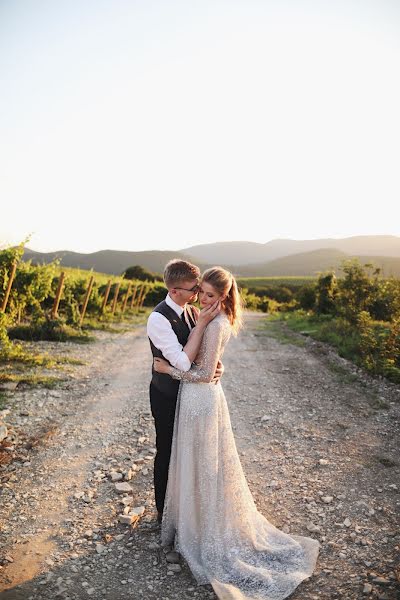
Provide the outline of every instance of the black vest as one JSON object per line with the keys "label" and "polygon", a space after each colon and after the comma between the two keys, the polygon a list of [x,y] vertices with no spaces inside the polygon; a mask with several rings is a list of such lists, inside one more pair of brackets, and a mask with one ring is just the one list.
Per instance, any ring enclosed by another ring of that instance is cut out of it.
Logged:
{"label": "black vest", "polygon": [[[159,312],[169,321],[173,330],[177,337],[180,344],[185,347],[190,331],[188,327],[171,307],[164,300],[155,307],[153,312]],[[156,372],[152,365],[152,378],[151,383],[165,395],[176,399],[180,381],[174,379],[169,375]],[[192,327],[195,325],[194,311],[190,305],[186,305],[186,311]],[[156,348],[149,337],[150,345],[153,357],[165,358],[160,350]]]}

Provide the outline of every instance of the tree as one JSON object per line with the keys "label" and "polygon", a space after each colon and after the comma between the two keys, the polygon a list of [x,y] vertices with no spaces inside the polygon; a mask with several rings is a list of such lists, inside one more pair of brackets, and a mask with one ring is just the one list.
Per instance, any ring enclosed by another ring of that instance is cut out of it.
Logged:
{"label": "tree", "polygon": [[143,281],[158,281],[162,280],[162,278],[141,266],[140,265],[136,265],[127,268],[125,272],[122,274],[124,278],[130,280],[137,279]]}

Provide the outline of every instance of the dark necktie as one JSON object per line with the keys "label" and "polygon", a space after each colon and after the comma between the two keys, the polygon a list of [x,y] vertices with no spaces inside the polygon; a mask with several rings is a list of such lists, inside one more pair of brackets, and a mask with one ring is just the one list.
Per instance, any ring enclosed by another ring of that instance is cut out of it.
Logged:
{"label": "dark necktie", "polygon": [[186,326],[189,327],[187,320],[185,317],[186,315],[186,311],[184,308],[183,311],[181,315],[181,319]]}

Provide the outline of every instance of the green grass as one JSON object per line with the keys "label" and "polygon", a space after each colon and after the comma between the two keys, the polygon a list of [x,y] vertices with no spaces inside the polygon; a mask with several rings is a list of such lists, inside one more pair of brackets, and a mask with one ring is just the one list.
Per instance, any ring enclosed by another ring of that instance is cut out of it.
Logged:
{"label": "green grass", "polygon": [[348,383],[350,384],[360,380],[355,374],[351,373],[344,367],[334,362],[327,361],[328,367],[330,371],[337,375],[341,383]]}
{"label": "green grass", "polygon": [[48,354],[43,354],[33,353],[26,349],[20,344],[13,344],[9,349],[0,352],[0,364],[4,363],[9,366],[12,363],[19,363],[26,366],[50,368],[63,365],[64,364],[79,365],[84,363],[78,359],[62,356],[51,356]]}
{"label": "green grass", "polygon": [[386,409],[390,408],[390,403],[385,399],[381,397],[380,397],[376,394],[374,394],[371,405],[373,409]]}
{"label": "green grass", "polygon": [[0,391],[0,410],[2,410],[6,408],[7,406],[7,401],[8,399],[7,394],[3,393],[5,392]]}
{"label": "green grass", "polygon": [[306,315],[300,312],[293,312],[291,313],[282,313],[279,318],[283,319],[286,323],[289,329],[310,337],[319,341],[325,342],[335,347],[339,355],[345,358],[355,361],[358,359],[359,336],[355,330],[347,323],[342,320],[335,319],[331,316],[322,316],[318,317],[311,315]]}
{"label": "green grass", "polygon": [[[288,313],[278,313],[277,318],[285,321],[289,329],[303,334],[319,341],[327,343],[335,349],[338,355],[349,360],[368,371],[371,376],[383,376],[395,383],[400,383],[400,369],[396,366],[385,365],[381,366],[380,361],[385,358],[378,355],[379,349],[372,348],[371,353],[372,359],[367,355],[368,359],[375,362],[366,362],[365,355],[362,354],[363,340],[358,329],[343,318],[339,318],[328,315],[322,316],[317,316],[300,311],[295,311]],[[377,341],[389,333],[389,324],[381,321],[371,322],[372,333]],[[377,399],[375,408],[381,408]]]}
{"label": "green grass", "polygon": [[0,382],[16,382],[34,387],[40,386],[48,388],[53,389],[60,385],[61,382],[65,381],[64,379],[52,376],[47,375],[33,374],[25,374],[21,375],[17,374],[10,374],[0,373]]}
{"label": "green grass", "polygon": [[143,325],[147,320],[152,308],[144,307],[138,311],[135,309],[127,309],[124,314],[119,313],[117,312],[114,316],[110,313],[106,313],[100,317],[93,317],[85,319],[82,325],[82,330],[86,331],[93,330],[101,330],[113,333],[123,333],[131,330],[133,326]]}
{"label": "green grass", "polygon": [[269,316],[264,320],[260,323],[258,330],[264,332],[260,335],[266,335],[275,339],[283,344],[289,344],[302,347],[306,344],[305,340],[300,337],[295,335],[288,329],[283,321],[273,316]]}
{"label": "green grass", "polygon": [[60,325],[48,327],[34,324],[21,324],[9,328],[8,333],[10,339],[30,341],[45,341],[68,342],[80,343],[81,344],[94,342],[95,338],[84,333],[78,329],[75,329],[67,325]]}

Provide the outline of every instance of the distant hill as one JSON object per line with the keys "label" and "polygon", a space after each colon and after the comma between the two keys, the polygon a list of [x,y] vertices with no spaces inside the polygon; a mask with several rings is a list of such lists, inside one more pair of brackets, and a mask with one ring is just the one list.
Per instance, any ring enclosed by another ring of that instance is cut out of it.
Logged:
{"label": "distant hill", "polygon": [[247,265],[253,263],[260,263],[268,260],[268,253],[266,250],[266,244],[243,241],[234,241],[230,242],[220,242],[195,246],[183,249],[182,252],[193,257],[195,260],[214,265],[219,264],[224,264]]}
{"label": "distant hill", "polygon": [[[371,262],[381,267],[387,276],[392,275],[400,277],[400,238],[393,236],[359,236],[338,240],[273,240],[264,245],[251,242],[227,242],[195,246],[181,251],[151,251],[135,252],[111,250],[104,250],[87,254],[63,250],[49,253],[41,253],[25,248],[24,260],[32,259],[33,264],[49,263],[59,256],[62,265],[117,275],[122,274],[127,267],[139,265],[155,273],[162,273],[165,265],[171,258],[181,258],[196,263],[202,271],[209,266],[218,264],[229,269],[237,275],[243,277],[268,276],[298,276],[315,275],[319,272],[333,268],[337,270],[342,260],[352,257],[360,257],[361,262]],[[323,245],[330,243],[335,246]]]}
{"label": "distant hill", "polygon": [[135,252],[111,250],[104,250],[93,253],[86,254],[63,250],[49,253],[41,253],[26,248],[22,259],[26,261],[31,259],[33,264],[40,264],[52,262],[56,258],[61,258],[61,265],[89,270],[92,269],[99,272],[117,275],[122,274],[129,266],[140,265],[153,272],[158,273],[162,273],[166,263],[173,258],[180,258],[194,262],[203,270],[206,266],[191,257],[176,251],[153,251]]}
{"label": "distant hill", "polygon": [[326,248],[335,249],[350,255],[385,256],[400,257],[400,237],[383,235],[375,236],[355,236],[347,238],[337,239],[330,238],[326,239],[306,240],[275,239],[263,244],[242,241],[222,242],[194,246],[180,251],[193,257],[200,261],[213,264],[228,264],[240,266],[268,262],[278,258]]}
{"label": "distant hill", "polygon": [[273,260],[267,263],[243,266],[238,266],[234,271],[237,276],[246,277],[291,276],[316,276],[321,272],[333,269],[337,272],[340,272],[340,266],[343,260],[354,258],[358,258],[362,264],[371,263],[382,269],[385,276],[392,276],[400,277],[400,258],[392,257],[350,255],[335,249],[321,249],[297,254]]}

